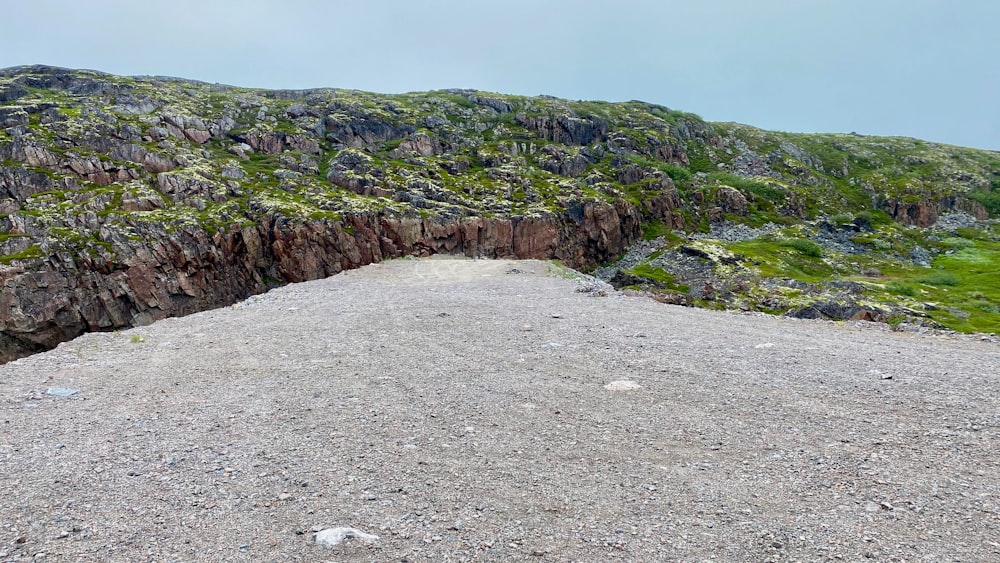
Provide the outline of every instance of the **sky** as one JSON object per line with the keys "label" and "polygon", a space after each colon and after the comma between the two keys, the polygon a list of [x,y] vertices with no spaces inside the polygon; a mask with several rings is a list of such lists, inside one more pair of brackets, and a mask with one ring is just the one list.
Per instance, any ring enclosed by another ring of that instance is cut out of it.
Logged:
{"label": "sky", "polygon": [[638,99],[697,114],[711,121],[735,121],[769,129],[798,132],[834,132],[915,137],[938,142],[1000,151],[1000,2],[993,0],[403,0],[0,0],[4,20],[0,34],[0,68],[28,64],[43,64],[131,75],[167,75],[249,87],[276,88],[336,87],[391,93],[450,88],[467,88],[522,95],[546,94],[571,99],[619,101]]}

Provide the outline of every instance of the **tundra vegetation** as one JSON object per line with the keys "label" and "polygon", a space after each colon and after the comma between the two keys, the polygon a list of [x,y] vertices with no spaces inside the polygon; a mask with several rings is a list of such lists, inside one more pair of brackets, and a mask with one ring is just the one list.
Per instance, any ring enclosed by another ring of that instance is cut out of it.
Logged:
{"label": "tundra vegetation", "polygon": [[[867,320],[991,333],[1000,329],[1000,153],[906,138],[773,132],[735,123],[710,123],[693,114],[643,102],[605,103],[453,90],[388,95],[336,89],[267,91],[160,77],[128,77],[47,67],[20,67],[0,71],[0,279],[8,296],[0,301],[0,345],[17,339],[22,347],[52,345],[24,335],[51,329],[55,341],[89,330],[108,330],[234,300],[284,282],[312,278],[394,255],[441,252],[556,259],[674,303],[821,318]],[[224,273],[233,253],[247,254],[239,287],[203,299],[212,283],[229,283],[235,274]],[[59,287],[57,303],[35,308],[31,292]],[[139,262],[160,273],[140,272]]]}

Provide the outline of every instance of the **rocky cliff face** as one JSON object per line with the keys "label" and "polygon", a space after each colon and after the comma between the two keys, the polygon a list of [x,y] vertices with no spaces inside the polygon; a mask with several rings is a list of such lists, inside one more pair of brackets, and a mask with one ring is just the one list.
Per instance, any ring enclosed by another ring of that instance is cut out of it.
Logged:
{"label": "rocky cliff face", "polygon": [[0,338],[0,358],[4,361],[46,349],[88,331],[108,330],[137,325],[233,303],[277,284],[317,279],[388,258],[445,253],[487,258],[557,258],[572,264],[590,264],[622,252],[638,233],[638,216],[631,206],[584,203],[576,213],[535,218],[461,218],[453,220],[385,217],[374,214],[355,214],[338,221],[295,222],[268,216],[260,224],[211,233],[199,228],[145,232],[140,242],[113,238],[114,260],[62,253],[25,262],[32,267],[17,265],[0,268],[0,309],[6,313]]}
{"label": "rocky cliff face", "polygon": [[[987,211],[971,194],[989,192],[997,160],[987,152],[930,145],[909,148],[903,156],[845,136],[826,142],[724,124],[709,124],[692,115],[641,102],[614,104],[510,96],[458,90],[390,96],[343,90],[260,91],[167,78],[132,78],[46,67],[18,67],[0,73],[0,362],[49,347],[87,331],[109,330],[232,303],[277,284],[318,278],[390,257],[444,253],[489,257],[556,258],[576,268],[590,268],[618,257],[650,227],[694,231],[729,221],[802,220],[840,211],[882,207],[902,223],[931,224],[941,210],[961,209],[985,218]],[[890,174],[902,170],[906,183]]]}

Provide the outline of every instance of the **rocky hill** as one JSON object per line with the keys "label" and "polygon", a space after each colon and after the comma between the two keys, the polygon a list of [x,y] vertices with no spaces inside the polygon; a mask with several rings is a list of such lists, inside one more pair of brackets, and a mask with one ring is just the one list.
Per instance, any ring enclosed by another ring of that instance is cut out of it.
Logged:
{"label": "rocky hill", "polygon": [[0,71],[0,361],[48,348],[88,331],[112,330],[227,304],[284,283],[314,279],[394,256],[448,253],[471,256],[557,259],[577,269],[595,269],[614,283],[669,302],[834,318],[856,318],[984,331],[1000,328],[1000,241],[994,217],[1000,215],[1000,154],[901,138],[775,133],[735,124],[709,123],[694,115],[643,102],[610,103],[513,96],[462,90],[389,95],[335,89],[265,91],[161,77],[135,77],[35,66]]}

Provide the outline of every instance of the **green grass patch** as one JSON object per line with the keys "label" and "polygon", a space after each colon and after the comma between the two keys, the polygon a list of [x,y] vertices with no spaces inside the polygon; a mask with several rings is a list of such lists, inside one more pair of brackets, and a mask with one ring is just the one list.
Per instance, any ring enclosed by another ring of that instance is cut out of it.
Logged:
{"label": "green grass patch", "polygon": [[674,275],[660,268],[647,263],[644,263],[623,271],[623,273],[637,278],[641,278],[647,280],[659,288],[677,292],[686,293],[690,290],[689,286],[677,283]]}
{"label": "green grass patch", "polygon": [[975,248],[975,242],[964,238],[956,237],[949,237],[940,241],[940,245],[947,248],[956,249]]}
{"label": "green grass patch", "polygon": [[746,194],[752,194],[760,198],[776,203],[780,203],[784,201],[787,194],[784,189],[771,184],[756,180],[739,176],[728,172],[714,172],[709,175],[709,181],[730,186]]}
{"label": "green grass patch", "polygon": [[[975,241],[973,246],[963,248],[951,254],[940,255],[933,261],[933,269],[920,269],[898,275],[896,280],[886,285],[887,292],[937,303],[938,307],[929,313],[933,320],[951,329],[963,332],[1000,332],[1000,242],[990,241]],[[914,293],[894,291],[906,287],[914,287]],[[921,284],[918,290],[916,284]]]}
{"label": "green grass patch", "polygon": [[910,283],[899,281],[899,280],[890,282],[885,286],[887,291],[893,294],[911,297],[916,297],[918,289]]}
{"label": "green grass patch", "polygon": [[717,170],[716,166],[709,157],[704,146],[700,146],[696,141],[688,145],[689,168],[693,172],[711,173]]}
{"label": "green grass patch", "polygon": [[691,171],[679,165],[669,163],[661,166],[661,168],[674,182],[679,184],[689,182],[692,176]]}
{"label": "green grass patch", "polygon": [[664,284],[671,284],[675,281],[675,277],[661,268],[656,267],[649,264],[640,264],[624,272],[626,273],[635,276],[644,278]]}
{"label": "green grass patch", "polygon": [[642,236],[644,240],[652,240],[661,237],[667,236],[672,233],[672,229],[667,225],[661,221],[653,221],[642,224]]}
{"label": "green grass patch", "polygon": [[785,247],[794,249],[806,256],[817,258],[821,258],[824,254],[824,250],[822,246],[812,240],[800,238],[795,238],[791,239],[785,239],[780,242],[781,245]]}
{"label": "green grass patch", "polygon": [[[755,262],[757,268],[762,276],[793,279],[805,282],[812,283],[836,279],[837,271],[814,253],[806,253],[791,245],[793,241],[806,239],[781,239],[777,240],[755,239],[730,244],[726,246],[734,253],[742,255],[746,258]],[[807,249],[812,248],[803,244]]]}
{"label": "green grass patch", "polygon": [[987,241],[992,238],[991,233],[979,228],[971,227],[963,227],[955,230],[956,234],[963,238],[978,241]]}
{"label": "green grass patch", "polygon": [[0,256],[0,264],[8,264],[18,260],[27,260],[44,257],[44,254],[39,244],[35,244],[19,252],[11,254]]}
{"label": "green grass patch", "polygon": [[939,271],[914,279],[919,283],[937,286],[944,286],[953,287],[959,285],[960,282],[958,277],[954,273],[945,271]]}

